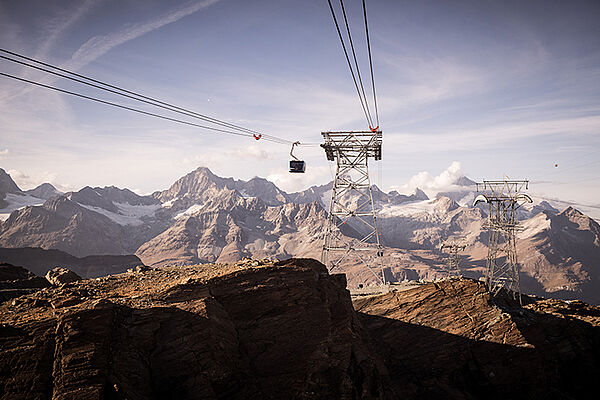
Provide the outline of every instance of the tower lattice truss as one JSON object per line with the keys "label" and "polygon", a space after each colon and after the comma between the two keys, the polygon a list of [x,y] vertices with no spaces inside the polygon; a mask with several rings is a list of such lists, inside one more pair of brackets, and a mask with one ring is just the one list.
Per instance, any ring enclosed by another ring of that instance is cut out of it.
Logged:
{"label": "tower lattice truss", "polygon": [[467,245],[455,243],[445,243],[441,246],[440,250],[448,253],[448,257],[446,267],[446,277],[450,277],[455,276],[459,277],[461,274],[459,266],[460,262],[460,257],[458,253],[465,250],[466,246]]}
{"label": "tower lattice truss", "polygon": [[532,203],[532,199],[521,191],[528,189],[529,182],[525,180],[519,181],[506,180],[502,181],[485,181],[477,184],[477,191],[482,193],[475,198],[474,205],[482,202],[489,204],[489,216],[484,226],[488,229],[489,238],[486,275],[485,280],[489,291],[495,296],[503,288],[512,292],[514,298],[521,299],[521,295],[519,275],[520,271],[517,259],[516,242],[516,233],[521,229],[516,218],[515,211],[525,203]]}
{"label": "tower lattice truss", "polygon": [[343,263],[356,263],[365,265],[381,283],[385,283],[385,278],[378,258],[383,255],[369,175],[369,159],[381,160],[382,131],[357,131],[353,132],[322,132],[325,142],[322,146],[329,161],[336,161],[336,172],[332,189],[331,201],[322,253],[322,261],[330,272]]}

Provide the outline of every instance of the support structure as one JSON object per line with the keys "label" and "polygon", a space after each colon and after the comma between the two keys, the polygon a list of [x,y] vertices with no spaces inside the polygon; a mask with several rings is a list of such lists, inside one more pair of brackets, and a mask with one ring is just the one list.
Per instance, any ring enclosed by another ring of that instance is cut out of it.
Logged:
{"label": "support structure", "polygon": [[458,254],[460,251],[464,251],[467,246],[463,244],[451,243],[445,243],[440,246],[440,251],[446,251],[449,255],[447,265],[446,277],[457,276],[461,276],[459,265],[460,261],[460,258]]}
{"label": "support structure", "polygon": [[477,191],[482,193],[475,198],[474,205],[483,202],[489,204],[489,215],[485,225],[489,232],[489,239],[486,278],[486,284],[490,292],[495,295],[503,288],[512,292],[514,298],[521,302],[521,295],[519,275],[519,268],[516,249],[516,233],[520,228],[514,212],[525,203],[532,203],[532,199],[527,195],[520,192],[528,188],[529,181],[525,180],[504,180],[502,181],[485,181],[477,184]]}
{"label": "support structure", "polygon": [[349,132],[322,132],[325,143],[320,146],[324,148],[328,161],[336,161],[336,172],[333,185],[331,200],[322,253],[322,261],[327,267],[331,271],[350,258],[354,258],[367,267],[381,283],[385,285],[385,278],[379,259],[383,254],[377,222],[369,173],[369,159],[382,160],[382,131],[351,131]]}

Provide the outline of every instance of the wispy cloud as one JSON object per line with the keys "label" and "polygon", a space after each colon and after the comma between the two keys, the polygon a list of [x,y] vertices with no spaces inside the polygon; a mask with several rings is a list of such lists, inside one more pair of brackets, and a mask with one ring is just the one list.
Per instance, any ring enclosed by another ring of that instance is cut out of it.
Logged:
{"label": "wispy cloud", "polygon": [[169,12],[159,17],[147,22],[136,24],[116,32],[105,35],[96,36],[90,39],[79,48],[73,55],[70,60],[65,64],[67,68],[74,69],[78,69],[100,57],[108,52],[115,47],[153,31],[166,25],[177,21],[182,18],[197,12],[219,1],[220,0],[206,0],[204,1],[189,3],[177,10]]}
{"label": "wispy cloud", "polygon": [[8,173],[21,189],[26,190],[32,189],[43,183],[50,183],[61,191],[69,191],[74,188],[70,185],[65,185],[57,182],[58,174],[50,171],[43,171],[33,174],[20,171],[21,170],[12,169],[7,171]]}
{"label": "wispy cloud", "polygon": [[3,149],[1,150],[0,151],[0,159],[4,158],[4,157],[8,156],[9,152],[9,150],[7,149]]}
{"label": "wispy cloud", "polygon": [[60,38],[75,24],[88,14],[92,9],[100,4],[103,0],[85,0],[77,7],[73,9],[70,8],[61,10],[54,18],[48,19],[43,27],[43,31],[44,39],[35,54],[36,58],[46,58],[49,52],[53,49]]}
{"label": "wispy cloud", "polygon": [[[393,135],[389,135],[386,139],[388,147],[394,149],[393,152],[407,152],[424,151],[433,152],[457,150],[468,150],[492,148],[497,145],[523,140],[528,138],[549,136],[559,134],[563,134],[573,137],[580,135],[600,135],[600,116],[593,116],[574,118],[555,119],[531,122],[525,121],[506,124],[482,126],[476,129],[450,129],[443,132],[436,132],[431,134],[421,133],[412,133]],[[441,140],[448,137],[448,140]]]}

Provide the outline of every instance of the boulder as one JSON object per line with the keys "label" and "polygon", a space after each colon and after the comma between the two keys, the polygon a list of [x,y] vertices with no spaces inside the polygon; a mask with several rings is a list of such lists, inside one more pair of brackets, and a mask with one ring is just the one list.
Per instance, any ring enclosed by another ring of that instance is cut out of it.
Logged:
{"label": "boulder", "polygon": [[60,267],[56,267],[48,271],[46,275],[46,279],[53,285],[57,286],[63,284],[75,282],[81,280],[82,278],[74,272],[68,269]]}

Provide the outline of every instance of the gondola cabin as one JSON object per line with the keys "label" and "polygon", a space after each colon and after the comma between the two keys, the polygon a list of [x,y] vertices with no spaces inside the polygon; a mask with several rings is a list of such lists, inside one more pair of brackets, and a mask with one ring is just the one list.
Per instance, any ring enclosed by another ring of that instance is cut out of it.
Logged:
{"label": "gondola cabin", "polygon": [[300,160],[290,160],[289,167],[289,172],[292,173],[304,173],[305,171],[305,162]]}

